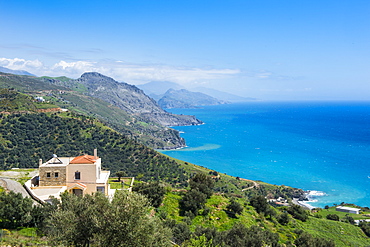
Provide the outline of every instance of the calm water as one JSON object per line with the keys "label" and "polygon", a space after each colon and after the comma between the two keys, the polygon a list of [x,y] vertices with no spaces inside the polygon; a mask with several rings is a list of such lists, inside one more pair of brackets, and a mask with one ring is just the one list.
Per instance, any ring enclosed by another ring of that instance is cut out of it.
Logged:
{"label": "calm water", "polygon": [[363,206],[370,206],[370,102],[291,102],[287,103],[267,102],[248,103],[213,106],[200,109],[169,109],[173,113],[194,115],[206,123],[200,126],[190,126],[176,127],[187,142],[188,147],[180,150],[172,151],[164,151],[167,155],[202,166],[235,176],[257,180],[279,185],[287,185],[304,189],[325,192],[324,196],[313,198],[317,202],[310,202],[314,206],[323,206],[344,202],[353,203]]}

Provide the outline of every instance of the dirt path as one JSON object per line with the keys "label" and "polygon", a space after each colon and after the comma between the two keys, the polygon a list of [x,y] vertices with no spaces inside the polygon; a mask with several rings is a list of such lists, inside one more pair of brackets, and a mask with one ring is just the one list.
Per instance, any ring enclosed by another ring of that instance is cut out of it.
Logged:
{"label": "dirt path", "polygon": [[253,183],[253,185],[247,188],[242,189],[241,191],[245,191],[253,188],[258,188],[259,186],[260,185],[256,182],[255,181],[242,178],[239,179],[241,180],[251,182]]}

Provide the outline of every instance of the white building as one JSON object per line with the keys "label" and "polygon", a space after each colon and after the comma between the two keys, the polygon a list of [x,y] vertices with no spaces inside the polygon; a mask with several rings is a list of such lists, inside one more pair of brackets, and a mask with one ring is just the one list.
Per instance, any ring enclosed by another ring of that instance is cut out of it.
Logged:
{"label": "white building", "polygon": [[337,206],[336,209],[336,211],[348,213],[359,214],[361,210],[362,209],[357,208],[353,208],[344,206]]}

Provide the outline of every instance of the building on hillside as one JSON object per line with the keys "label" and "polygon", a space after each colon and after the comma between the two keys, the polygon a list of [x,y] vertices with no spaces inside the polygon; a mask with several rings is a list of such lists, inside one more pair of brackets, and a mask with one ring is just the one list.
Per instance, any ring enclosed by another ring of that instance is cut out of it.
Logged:
{"label": "building on hillside", "polygon": [[336,209],[336,211],[348,213],[359,214],[361,210],[362,209],[357,208],[353,208],[344,206],[337,206]]}
{"label": "building on hillside", "polygon": [[34,177],[26,183],[26,186],[32,195],[42,201],[49,201],[51,196],[58,198],[60,194],[66,191],[78,195],[91,194],[95,192],[100,192],[106,195],[110,195],[114,193],[114,190],[111,190],[108,181],[110,175],[110,171],[103,171],[101,167],[101,159],[97,155],[97,151],[95,148],[93,156],[89,155],[84,155],[76,157],[58,157],[54,154],[53,158],[44,163],[40,159],[39,164],[39,175]]}

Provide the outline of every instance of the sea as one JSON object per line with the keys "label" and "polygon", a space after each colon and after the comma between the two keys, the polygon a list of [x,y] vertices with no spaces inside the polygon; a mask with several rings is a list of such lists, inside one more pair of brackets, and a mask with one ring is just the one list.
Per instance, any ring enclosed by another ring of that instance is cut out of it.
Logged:
{"label": "sea", "polygon": [[272,184],[289,186],[302,189],[308,192],[309,204],[313,207],[319,207],[330,206],[344,202],[351,203],[361,206],[370,206],[370,102],[341,102],[337,101],[325,102],[314,101],[290,102],[276,102],[254,101],[253,102],[229,104],[210,106],[194,109],[167,109],[167,111],[178,114],[194,115],[206,124],[195,126],[185,126],[175,127],[186,141],[187,147],[182,149],[166,151],[160,151],[169,156],[230,175],[253,180],[259,180]]}

